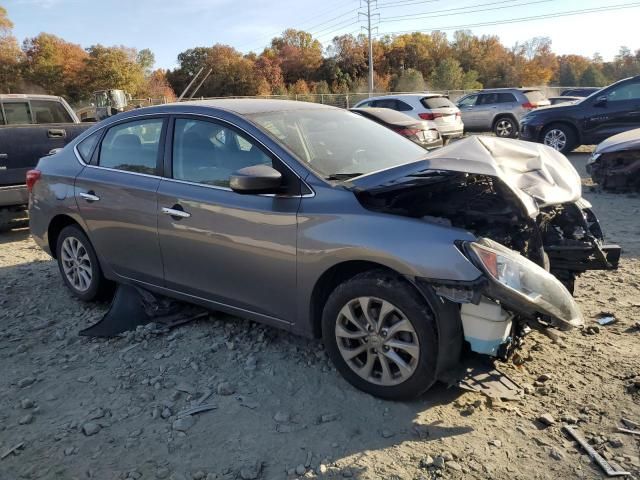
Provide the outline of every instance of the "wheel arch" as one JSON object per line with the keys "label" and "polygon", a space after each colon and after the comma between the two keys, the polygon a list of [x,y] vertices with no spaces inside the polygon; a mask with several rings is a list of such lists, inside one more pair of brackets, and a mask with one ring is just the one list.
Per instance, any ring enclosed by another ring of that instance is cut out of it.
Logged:
{"label": "wheel arch", "polygon": [[519,123],[515,116],[511,113],[500,113],[496,114],[492,122],[491,131],[495,130],[496,124],[497,126],[498,121],[504,118],[507,118],[514,121],[516,130],[519,128]]}
{"label": "wheel arch", "polygon": [[72,217],[66,214],[58,214],[52,218],[47,229],[47,241],[52,257],[57,259],[57,241],[62,230],[66,227],[72,225],[76,225],[88,236],[82,225]]}
{"label": "wheel arch", "polygon": [[429,283],[400,273],[390,267],[371,261],[352,260],[333,265],[322,274],[314,286],[311,297],[310,308],[310,315],[313,337],[322,339],[322,318],[323,308],[329,296],[338,285],[359,274],[373,270],[379,270],[401,278],[422,297],[431,309],[435,317],[438,339],[438,350],[437,371],[440,375],[452,369],[458,365],[463,347],[463,331],[459,305],[437,295]]}

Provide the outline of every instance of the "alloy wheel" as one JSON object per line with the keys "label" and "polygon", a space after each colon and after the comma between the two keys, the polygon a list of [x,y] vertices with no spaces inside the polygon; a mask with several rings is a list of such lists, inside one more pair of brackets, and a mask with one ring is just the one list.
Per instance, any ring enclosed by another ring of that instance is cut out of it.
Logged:
{"label": "alloy wheel", "polygon": [[497,136],[502,137],[511,137],[513,130],[513,124],[509,120],[503,119],[498,122],[496,126],[496,132]]}
{"label": "alloy wheel", "polygon": [[61,249],[61,257],[64,273],[67,279],[74,289],[80,292],[85,292],[90,288],[93,275],[92,264],[87,250],[80,240],[74,237],[70,236],[64,239]]}
{"label": "alloy wheel", "polygon": [[565,147],[567,143],[567,136],[562,130],[558,129],[551,129],[545,134],[544,139],[544,144],[553,148],[558,151],[562,151]]}
{"label": "alloy wheel", "polygon": [[420,355],[420,347],[417,334],[412,324],[402,311],[388,301],[374,297],[359,297],[349,301],[340,311],[335,325],[335,335],[338,348],[345,362],[359,376],[369,382],[384,386],[398,385],[411,377],[417,368]]}

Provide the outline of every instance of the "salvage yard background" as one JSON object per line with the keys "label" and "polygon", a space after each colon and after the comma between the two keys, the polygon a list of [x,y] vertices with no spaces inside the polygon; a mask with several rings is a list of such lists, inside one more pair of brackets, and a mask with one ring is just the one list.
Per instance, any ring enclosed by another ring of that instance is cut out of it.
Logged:
{"label": "salvage yard background", "polygon": [[[520,402],[495,402],[480,395],[437,386],[416,402],[389,403],[354,390],[334,371],[319,341],[310,341],[246,321],[219,315],[163,333],[148,327],[119,339],[99,340],[78,337],[77,331],[99,319],[108,305],[85,305],[71,298],[59,277],[56,264],[33,243],[26,227],[0,234],[0,472],[0,479],[102,479],[125,478],[222,479],[348,477],[365,479],[476,478],[514,479],[601,478],[601,470],[561,432],[562,423],[578,424],[579,429],[605,457],[640,476],[639,440],[616,432],[621,416],[640,422],[640,195],[593,192],[584,170],[586,152],[569,156],[584,178],[586,198],[592,202],[609,241],[620,243],[625,251],[618,272],[590,272],[579,278],[575,293],[588,325],[556,341],[532,332],[515,363],[500,366],[528,392]],[[204,402],[216,408],[190,417],[177,418],[181,411],[211,393]],[[601,328],[593,321],[602,312],[614,314],[618,322]]]}

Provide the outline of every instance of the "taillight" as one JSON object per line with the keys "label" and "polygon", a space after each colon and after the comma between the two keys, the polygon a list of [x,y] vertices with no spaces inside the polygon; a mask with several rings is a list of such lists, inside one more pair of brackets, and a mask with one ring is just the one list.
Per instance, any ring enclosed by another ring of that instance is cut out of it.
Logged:
{"label": "taillight", "polygon": [[529,102],[525,102],[527,103],[523,103],[522,106],[523,108],[529,110],[537,108],[537,104],[536,104]]}
{"label": "taillight", "polygon": [[404,136],[410,136],[417,135],[422,131],[421,129],[417,129],[405,128],[406,129],[401,129],[397,130],[397,133]]}
{"label": "taillight", "polygon": [[455,116],[458,118],[461,118],[461,112],[457,111],[459,112],[456,112]]}
{"label": "taillight", "polygon": [[35,170],[29,170],[26,175],[26,184],[28,192],[31,192],[35,184],[41,177],[41,171],[37,170],[33,169]]}
{"label": "taillight", "polygon": [[[423,120],[433,120],[436,118],[437,118],[435,114],[433,113],[419,113],[419,117]],[[442,115],[438,115],[438,118],[440,116]]]}

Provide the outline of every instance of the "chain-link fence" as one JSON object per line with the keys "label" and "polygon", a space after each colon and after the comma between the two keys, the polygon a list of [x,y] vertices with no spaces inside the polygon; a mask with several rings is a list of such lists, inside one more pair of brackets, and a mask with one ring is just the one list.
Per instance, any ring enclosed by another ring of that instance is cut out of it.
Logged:
{"label": "chain-link fence", "polygon": [[[373,96],[397,94],[403,94],[422,93],[420,92],[377,92],[370,95],[366,93],[326,94],[299,94],[277,95],[249,96],[213,97],[197,97],[191,100],[206,100],[226,98],[251,98],[291,100],[302,101],[325,104],[344,108],[348,108],[352,107],[359,102]],[[436,93],[445,95],[455,102],[466,94],[478,91],[479,90],[431,90],[427,93]],[[540,86],[536,87],[526,87],[540,90],[547,98],[552,97],[559,96],[561,92],[567,89],[580,87],[563,87]]]}
{"label": "chain-link fence", "polygon": [[[348,108],[352,107],[361,101],[373,96],[400,94],[425,93],[423,92],[376,92],[370,95],[366,93],[326,94],[299,94],[277,95],[247,96],[207,97],[197,97],[190,100],[209,100],[227,98],[231,98],[274,99],[303,101],[324,104],[344,108]],[[129,104],[138,107],[143,107],[163,104],[169,102],[165,96],[164,98],[136,98],[129,101]],[[437,93],[445,95],[455,102],[466,94],[478,91],[479,90],[432,90],[427,93]],[[561,87],[540,86],[536,87],[526,87],[540,90],[547,98],[558,96],[566,89],[582,87]]]}

